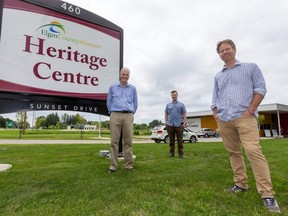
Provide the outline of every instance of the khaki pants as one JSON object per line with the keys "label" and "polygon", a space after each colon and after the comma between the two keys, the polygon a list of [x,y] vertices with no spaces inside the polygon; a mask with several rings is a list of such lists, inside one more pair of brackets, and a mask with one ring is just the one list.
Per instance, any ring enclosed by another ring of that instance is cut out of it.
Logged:
{"label": "khaki pants", "polygon": [[247,189],[248,188],[247,179],[246,168],[242,153],[242,146],[244,147],[247,157],[250,162],[256,183],[257,189],[262,198],[267,197],[274,197],[274,193],[272,189],[272,185],[271,180],[269,167],[266,159],[261,150],[257,121],[255,117],[249,117],[241,116],[240,118],[227,122],[220,121],[219,119],[218,123],[223,141],[225,147],[229,154],[229,157],[232,169],[234,173],[234,181],[237,186]]}
{"label": "khaki pants", "polygon": [[133,168],[133,161],[132,144],[133,128],[133,124],[134,118],[133,113],[128,113],[112,112],[110,116],[110,129],[111,135],[110,156],[110,165],[109,169],[113,170],[117,170],[118,166],[118,157],[119,141],[121,134],[121,129],[122,131],[123,136],[124,152],[124,168],[129,169]]}

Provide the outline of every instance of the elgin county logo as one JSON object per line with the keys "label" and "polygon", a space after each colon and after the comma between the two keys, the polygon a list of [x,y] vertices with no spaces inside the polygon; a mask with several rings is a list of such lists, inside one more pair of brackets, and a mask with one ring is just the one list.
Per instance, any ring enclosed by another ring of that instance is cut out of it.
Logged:
{"label": "elgin county logo", "polygon": [[36,29],[37,31],[40,30],[41,35],[43,35],[47,37],[48,38],[59,38],[61,34],[65,34],[65,29],[63,25],[57,21],[54,21],[49,24],[47,24],[43,25]]}

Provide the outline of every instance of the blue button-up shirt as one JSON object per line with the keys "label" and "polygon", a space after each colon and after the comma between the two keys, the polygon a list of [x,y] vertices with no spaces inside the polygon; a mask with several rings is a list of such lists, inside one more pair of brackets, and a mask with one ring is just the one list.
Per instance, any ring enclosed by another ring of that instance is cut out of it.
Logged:
{"label": "blue button-up shirt", "polygon": [[109,113],[113,112],[114,111],[128,111],[134,113],[135,113],[138,107],[138,103],[137,92],[136,87],[128,83],[126,86],[121,86],[119,82],[115,84],[110,86],[108,93],[107,102],[107,106]]}
{"label": "blue button-up shirt", "polygon": [[166,105],[165,112],[167,113],[168,119],[167,124],[170,126],[180,127],[182,125],[183,121],[183,114],[186,113],[186,109],[184,104],[178,101],[174,102],[171,102]]}
{"label": "blue button-up shirt", "polygon": [[[220,119],[226,122],[238,118],[247,110],[251,103],[254,95],[256,93],[260,94],[264,97],[266,93],[266,87],[264,78],[261,71],[257,65],[253,63],[241,63],[238,61],[236,61],[235,65],[231,68],[224,67],[221,71],[217,73],[214,79],[214,86],[211,109],[217,108],[217,113]],[[257,109],[255,114],[257,115]]]}

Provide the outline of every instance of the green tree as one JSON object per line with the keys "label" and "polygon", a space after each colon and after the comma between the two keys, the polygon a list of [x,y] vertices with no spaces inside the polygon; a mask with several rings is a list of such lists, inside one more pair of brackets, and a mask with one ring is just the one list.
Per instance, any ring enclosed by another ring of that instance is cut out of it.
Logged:
{"label": "green tree", "polygon": [[70,115],[66,113],[65,113],[61,116],[61,120],[60,122],[67,125],[73,125],[77,123],[76,118],[76,116],[74,115]]}
{"label": "green tree", "polygon": [[110,129],[110,121],[108,120],[106,121],[101,121],[101,126],[102,128],[106,128]]}
{"label": "green tree", "polygon": [[7,122],[5,118],[2,116],[0,116],[0,128],[6,128],[6,122]]}
{"label": "green tree", "polygon": [[27,113],[26,111],[24,112],[17,112],[16,117],[19,130],[19,134],[20,138],[25,134],[25,130],[27,127]]}
{"label": "green tree", "polygon": [[61,127],[61,126],[60,122],[57,122],[54,128],[55,129],[59,130]]}
{"label": "green tree", "polygon": [[148,129],[149,127],[146,123],[142,123],[140,126],[140,127],[143,131],[143,129]]}
{"label": "green tree", "polygon": [[137,130],[144,130],[148,128],[148,125],[144,123],[142,124],[134,124],[134,129]]}
{"label": "green tree", "polygon": [[36,123],[36,127],[37,129],[42,128],[46,128],[46,117],[44,116],[39,116],[38,118],[37,116]]}
{"label": "green tree", "polygon": [[75,117],[76,121],[76,125],[77,123],[80,124],[85,124],[86,123],[86,119],[84,117],[77,113]]}
{"label": "green tree", "polygon": [[47,116],[46,119],[46,125],[49,129],[50,126],[56,126],[58,122],[59,124],[60,120],[57,111],[56,113],[52,113]]}
{"label": "green tree", "polygon": [[95,125],[98,126],[99,124],[99,122],[97,121],[87,121],[87,124],[91,125]]}
{"label": "green tree", "polygon": [[162,125],[163,123],[161,121],[157,120],[153,120],[153,121],[149,123],[149,127],[152,128],[153,128],[158,125]]}
{"label": "green tree", "polygon": [[64,113],[61,117],[61,123],[68,124],[70,117],[67,113]]}
{"label": "green tree", "polygon": [[265,115],[259,115],[258,117],[258,121],[259,129],[261,129],[261,127],[264,123],[265,119]]}

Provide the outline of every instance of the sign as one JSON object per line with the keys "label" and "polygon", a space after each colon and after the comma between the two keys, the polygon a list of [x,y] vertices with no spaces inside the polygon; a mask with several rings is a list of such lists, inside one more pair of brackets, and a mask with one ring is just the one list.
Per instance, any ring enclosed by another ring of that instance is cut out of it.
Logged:
{"label": "sign", "polygon": [[271,137],[271,133],[270,129],[266,129],[264,130],[265,136],[266,137]]}
{"label": "sign", "polygon": [[6,127],[10,128],[14,127],[14,122],[12,121],[7,121],[6,123]]}
{"label": "sign", "polygon": [[199,131],[201,128],[201,118],[188,118],[187,121],[187,125],[189,129],[195,132]]}
{"label": "sign", "polygon": [[[0,62],[0,98],[9,106],[9,112],[28,110],[67,110],[107,114],[106,101],[109,86],[119,80],[119,72],[122,66],[123,58],[123,30],[114,24],[86,10],[66,2],[57,0],[0,0],[2,18],[1,23]],[[0,113],[7,112],[7,108],[0,106]]]}
{"label": "sign", "polygon": [[278,136],[278,133],[276,129],[272,129],[272,133],[273,137],[276,136]]}

